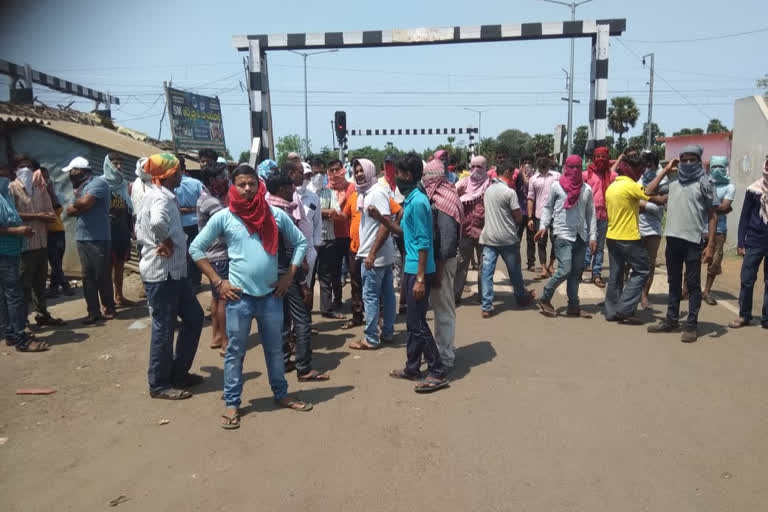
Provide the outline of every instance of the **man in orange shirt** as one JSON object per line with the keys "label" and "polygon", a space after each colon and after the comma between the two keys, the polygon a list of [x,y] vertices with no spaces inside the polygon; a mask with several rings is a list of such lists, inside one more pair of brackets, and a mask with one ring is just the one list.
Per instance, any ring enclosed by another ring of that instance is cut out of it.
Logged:
{"label": "man in orange shirt", "polygon": [[[350,247],[349,252],[350,268],[352,319],[344,323],[340,328],[347,329],[357,326],[363,325],[364,314],[362,296],[362,282],[361,271],[362,259],[357,259],[356,255],[360,244],[359,233],[359,229],[362,213],[357,207],[357,192],[353,191],[348,197],[341,214],[350,220]],[[390,209],[395,219],[395,222],[399,224],[402,214],[402,207],[398,204],[390,197]]]}

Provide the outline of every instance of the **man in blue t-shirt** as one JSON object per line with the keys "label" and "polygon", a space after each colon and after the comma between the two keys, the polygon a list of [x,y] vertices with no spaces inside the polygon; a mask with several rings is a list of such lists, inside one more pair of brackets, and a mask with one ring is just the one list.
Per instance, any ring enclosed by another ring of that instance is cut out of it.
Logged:
{"label": "man in blue t-shirt", "polygon": [[83,322],[87,325],[115,317],[116,313],[111,272],[111,229],[109,212],[111,201],[110,187],[104,178],[93,175],[88,160],[82,157],[76,157],[62,171],[68,174],[73,187],[75,201],[68,206],[66,212],[68,216],[77,217],[76,228],[76,239],[82,270],[84,294],[87,306],[88,316]]}
{"label": "man in blue t-shirt", "polygon": [[[416,381],[420,381],[415,388],[415,392],[431,392],[447,386],[448,382],[438,349],[426,319],[431,284],[436,270],[433,239],[431,206],[420,185],[423,173],[423,162],[417,154],[409,153],[396,162],[396,180],[399,191],[405,197],[403,218],[399,227],[386,216],[382,216],[374,206],[368,207],[368,213],[394,233],[402,234],[406,253],[404,267],[405,290],[407,295],[407,361],[404,370],[394,370],[389,373],[391,377]],[[428,368],[427,377],[422,380],[420,369],[422,354],[427,362]]]}
{"label": "man in blue t-shirt", "polygon": [[722,262],[724,254],[724,246],[727,236],[727,220],[726,215],[732,211],[732,202],[735,196],[735,186],[730,181],[728,170],[728,159],[724,156],[712,156],[710,160],[709,172],[715,187],[716,202],[720,204],[716,207],[717,218],[714,253],[712,262],[708,264],[706,285],[703,294],[703,301],[710,305],[717,305],[716,301],[711,295],[711,290],[716,277],[722,273]]}
{"label": "man in blue t-shirt", "polygon": [[[179,186],[175,188],[174,192],[178,201],[181,214],[182,227],[187,237],[187,252],[191,243],[198,234],[197,213],[196,206],[202,192],[203,188],[202,182],[191,175],[191,173],[187,170],[184,158],[177,154],[176,156],[180,163],[181,169],[183,173]],[[188,255],[187,260],[187,273],[189,282],[194,291],[198,291],[200,287],[202,274],[192,259]]]}

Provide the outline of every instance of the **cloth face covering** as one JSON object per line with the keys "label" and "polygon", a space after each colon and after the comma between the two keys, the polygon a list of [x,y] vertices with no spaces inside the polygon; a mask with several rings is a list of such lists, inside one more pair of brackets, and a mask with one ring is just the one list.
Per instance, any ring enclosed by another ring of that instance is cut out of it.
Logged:
{"label": "cloth face covering", "polygon": [[364,174],[364,179],[363,183],[358,183],[356,186],[357,196],[358,194],[357,208],[362,211],[364,203],[365,194],[376,184],[376,171],[374,163],[367,159],[357,159],[353,161],[353,168],[360,164],[362,167]]}
{"label": "cloth face covering", "polygon": [[564,208],[569,209],[576,205],[580,195],[583,183],[582,168],[582,159],[577,155],[571,155],[566,160],[563,175],[559,178],[559,183],[567,195]]}
{"label": "cloth face covering", "polygon": [[278,232],[276,222],[266,200],[266,187],[263,181],[259,179],[259,187],[257,192],[250,201],[243,198],[233,184],[229,190],[229,210],[242,220],[250,234],[258,234],[267,253],[274,256],[277,252],[278,246]]}

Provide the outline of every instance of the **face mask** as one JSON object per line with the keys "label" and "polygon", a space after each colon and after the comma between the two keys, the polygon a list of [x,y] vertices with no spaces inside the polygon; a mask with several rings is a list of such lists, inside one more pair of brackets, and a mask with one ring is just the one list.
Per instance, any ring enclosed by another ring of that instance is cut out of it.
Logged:
{"label": "face mask", "polygon": [[694,172],[698,169],[701,164],[697,162],[693,162],[691,163],[680,163],[679,166],[679,171],[683,173],[684,174],[689,174]]}
{"label": "face mask", "polygon": [[310,180],[310,182],[312,186],[315,190],[319,190],[323,187],[324,175],[322,174],[314,174]]}
{"label": "face mask", "polygon": [[397,187],[402,195],[406,197],[415,189],[417,185],[415,182],[407,181],[397,178],[396,183]]}
{"label": "face mask", "polygon": [[81,173],[81,174],[74,175],[70,174],[69,178],[71,183],[72,183],[73,188],[76,189],[87,179],[86,175]]}

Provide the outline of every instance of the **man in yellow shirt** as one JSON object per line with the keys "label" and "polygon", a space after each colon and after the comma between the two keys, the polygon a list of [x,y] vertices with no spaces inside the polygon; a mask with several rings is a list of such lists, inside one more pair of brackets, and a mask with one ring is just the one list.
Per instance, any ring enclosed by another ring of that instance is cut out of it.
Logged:
{"label": "man in yellow shirt", "polygon": [[[607,245],[610,256],[610,274],[605,297],[605,316],[607,320],[632,325],[639,325],[643,322],[635,316],[643,288],[650,272],[647,254],[642,245],[638,223],[639,210],[650,198],[645,194],[643,186],[635,180],[643,165],[637,157],[625,157],[619,164],[617,171],[619,175],[607,189],[605,194],[608,217]],[[631,270],[628,282],[624,282],[624,269],[628,264]],[[662,178],[657,177],[649,188]]]}

